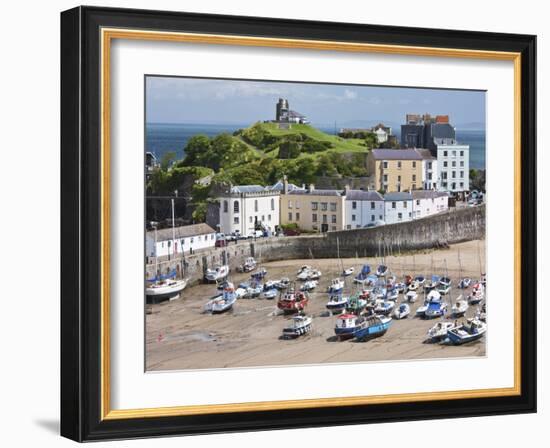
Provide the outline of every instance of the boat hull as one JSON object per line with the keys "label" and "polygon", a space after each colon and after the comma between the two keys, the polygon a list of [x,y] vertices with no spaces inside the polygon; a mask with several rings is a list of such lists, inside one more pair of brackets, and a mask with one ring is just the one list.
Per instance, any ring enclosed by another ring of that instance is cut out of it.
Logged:
{"label": "boat hull", "polygon": [[387,331],[391,325],[392,320],[388,322],[382,323],[365,327],[356,331],[354,335],[358,341],[364,341],[384,335]]}

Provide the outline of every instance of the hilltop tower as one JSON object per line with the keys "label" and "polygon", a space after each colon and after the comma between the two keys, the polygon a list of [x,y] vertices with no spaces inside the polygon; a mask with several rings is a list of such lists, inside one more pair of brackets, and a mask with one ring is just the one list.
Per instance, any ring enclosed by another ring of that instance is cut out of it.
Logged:
{"label": "hilltop tower", "polygon": [[288,122],[289,120],[289,105],[287,100],[282,98],[279,98],[278,102],[276,105],[276,121],[283,122]]}

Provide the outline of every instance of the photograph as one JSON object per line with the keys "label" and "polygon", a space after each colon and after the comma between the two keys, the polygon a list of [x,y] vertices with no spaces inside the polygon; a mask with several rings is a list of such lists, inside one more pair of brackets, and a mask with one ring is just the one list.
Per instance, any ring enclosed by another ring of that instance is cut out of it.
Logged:
{"label": "photograph", "polygon": [[143,298],[145,330],[145,371],[276,367],[375,362],[487,357],[488,318],[486,247],[486,90],[479,90],[170,76],[149,74],[144,77],[144,146],[145,222]]}

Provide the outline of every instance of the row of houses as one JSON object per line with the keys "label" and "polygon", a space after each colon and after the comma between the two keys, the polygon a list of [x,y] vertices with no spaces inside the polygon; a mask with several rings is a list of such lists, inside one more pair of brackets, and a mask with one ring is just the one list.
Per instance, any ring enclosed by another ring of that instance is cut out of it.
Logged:
{"label": "row of houses", "polygon": [[414,190],[407,192],[391,192],[383,195],[376,191],[354,190],[347,187],[343,190],[329,189],[316,189],[314,185],[298,187],[285,179],[272,186],[264,187],[258,185],[230,187],[226,193],[219,196],[217,200],[218,216],[217,222],[211,222],[212,226],[217,227],[221,233],[248,235],[255,230],[262,229],[274,233],[280,225],[294,224],[302,230],[322,232],[361,228],[369,226],[402,222],[424,217],[447,210],[449,197],[447,193],[434,190]]}

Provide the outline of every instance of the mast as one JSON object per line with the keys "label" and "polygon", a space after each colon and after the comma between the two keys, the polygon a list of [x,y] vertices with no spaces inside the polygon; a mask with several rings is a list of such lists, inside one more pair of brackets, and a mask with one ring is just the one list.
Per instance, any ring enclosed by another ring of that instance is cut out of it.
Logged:
{"label": "mast", "polygon": [[174,198],[172,198],[171,200],[171,204],[172,224],[172,237],[173,253],[175,259],[176,251],[175,230],[175,221],[174,202]]}
{"label": "mast", "polygon": [[157,229],[156,224],[154,228],[155,244],[155,278],[159,275],[158,270],[158,258],[157,239]]}

